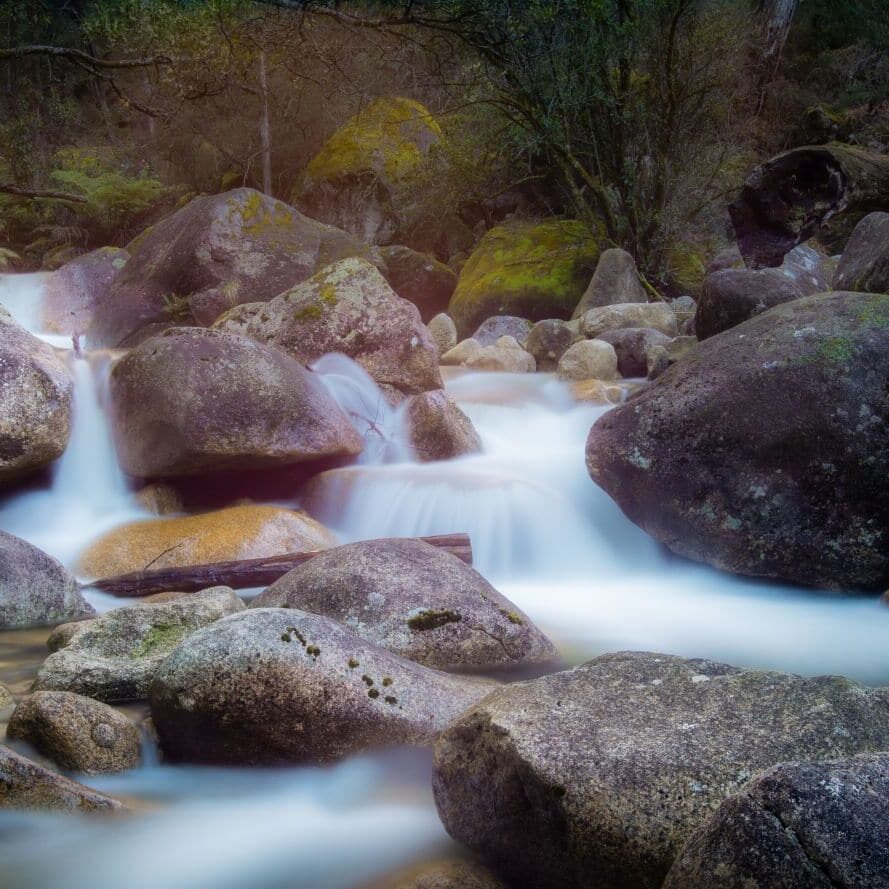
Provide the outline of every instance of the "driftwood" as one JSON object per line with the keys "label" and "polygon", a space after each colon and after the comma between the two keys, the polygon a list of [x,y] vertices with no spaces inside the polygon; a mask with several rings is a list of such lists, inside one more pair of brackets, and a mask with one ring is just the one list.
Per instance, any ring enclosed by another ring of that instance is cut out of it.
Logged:
{"label": "driftwood", "polygon": [[889,157],[841,143],[831,143],[826,145],[801,147],[776,156],[754,170],[729,208],[740,251],[749,266],[755,268],[779,266],[787,252],[814,235],[821,224],[833,216],[850,210],[867,211],[889,208]]}
{"label": "driftwood", "polygon": [[[213,586],[222,585],[237,589],[267,586],[294,568],[308,561],[320,553],[316,552],[303,552],[264,558],[132,572],[124,575],[100,579],[82,584],[83,588],[95,589],[119,597],[140,597],[162,592],[196,592]],[[472,549],[468,534],[455,534],[415,538],[438,548],[446,550],[468,564],[472,565]]]}

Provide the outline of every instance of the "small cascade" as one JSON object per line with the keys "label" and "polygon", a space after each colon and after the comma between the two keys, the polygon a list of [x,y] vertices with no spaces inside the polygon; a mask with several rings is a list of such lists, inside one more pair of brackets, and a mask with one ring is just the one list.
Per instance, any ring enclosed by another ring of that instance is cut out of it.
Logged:
{"label": "small cascade", "polygon": [[44,289],[49,278],[49,273],[10,274],[0,275],[0,304],[13,318],[19,325],[32,332],[36,332],[42,329],[42,306]]}

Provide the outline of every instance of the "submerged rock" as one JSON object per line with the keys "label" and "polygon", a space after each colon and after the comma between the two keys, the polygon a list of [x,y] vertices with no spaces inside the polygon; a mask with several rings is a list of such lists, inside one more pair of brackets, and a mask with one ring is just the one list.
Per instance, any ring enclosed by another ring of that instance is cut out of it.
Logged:
{"label": "submerged rock", "polygon": [[667,876],[662,889],[684,889],[694,886],[722,889],[834,889],[845,887],[876,889],[889,885],[889,754],[881,753],[822,763],[783,763],[752,780],[741,793],[726,800],[711,818],[692,835]]}
{"label": "submerged rock", "polygon": [[837,292],[804,298],[777,307],[704,342],[631,400],[597,420],[587,441],[587,465],[592,478],[616,500],[628,517],[677,553],[734,572],[829,588],[883,591],[889,584],[889,453],[887,442],[889,374],[889,296]]}
{"label": "submerged rock", "polygon": [[329,550],[284,575],[256,599],[250,607],[286,607],[319,614],[339,621],[360,637],[408,659],[439,669],[484,669],[521,664],[538,664],[554,661],[557,654],[552,644],[515,605],[496,591],[479,573],[451,554],[417,540],[389,539],[354,543]]}
{"label": "submerged rock", "polygon": [[10,719],[7,731],[8,738],[27,742],[41,754],[52,760],[63,769],[92,774],[119,772],[136,767],[141,759],[141,738],[136,725],[122,713],[98,701],[69,692],[37,691],[26,698],[17,706]]}
{"label": "submerged rock", "polygon": [[94,610],[82,596],[76,579],[57,561],[39,549],[13,535],[0,530],[0,628],[5,629],[32,626],[49,626],[95,614]]}
{"label": "submerged rock", "polygon": [[825,759],[884,749],[889,741],[889,690],[866,688],[839,677],[803,678],[789,674],[742,669],[712,662],[638,652],[607,655],[569,671],[503,687],[469,709],[444,732],[436,745],[433,785],[439,812],[449,833],[519,885],[558,889],[595,886],[604,889],[657,889],[689,837],[720,804],[757,772],[787,759]]}
{"label": "submerged rock", "polygon": [[471,337],[482,346],[494,346],[501,337],[510,336],[520,345],[524,347],[532,326],[531,322],[523,318],[513,316],[499,315],[488,318],[482,322]]}
{"label": "submerged rock", "polygon": [[268,557],[288,553],[322,550],[338,544],[336,535],[305,513],[266,505],[244,505],[198,515],[135,522],[115,528],[92,543],[79,559],[79,572],[91,578],[109,577],[149,568],[157,569]]}
{"label": "submerged rock", "polygon": [[481,441],[471,421],[452,398],[443,389],[412,396],[406,408],[406,417],[409,429],[410,443],[416,459],[422,462],[445,460],[481,451]]}
{"label": "submerged rock", "polygon": [[5,746],[0,746],[0,809],[51,810],[69,813],[109,813],[125,810],[123,804],[117,800],[53,772],[16,753]]}
{"label": "submerged rock", "polygon": [[244,609],[244,603],[227,587],[217,587],[170,602],[151,604],[136,604],[112,610],[92,621],[72,636],[66,645],[49,656],[41,666],[34,684],[34,690],[70,691],[111,703],[119,703],[144,699],[156,670],[167,655],[199,628]]}
{"label": "submerged rock", "polygon": [[573,312],[572,318],[580,318],[590,309],[617,304],[638,303],[648,303],[648,297],[641,283],[635,261],[630,254],[619,248],[611,248],[604,251],[600,257],[591,281]]}
{"label": "submerged rock", "polygon": [[230,469],[253,469],[358,454],[363,446],[360,437],[321,382],[289,355],[236,334],[197,328],[179,328],[149,339],[115,363],[110,378],[113,426],[118,455],[125,472],[138,477],[170,477]]}
{"label": "submerged rock", "polygon": [[577,381],[586,379],[611,380],[618,376],[618,358],[614,347],[609,343],[602,340],[580,340],[566,350],[559,362],[557,372],[560,379]]}
{"label": "submerged rock", "polygon": [[424,322],[429,323],[433,317],[445,312],[456,285],[457,275],[453,270],[430,255],[421,253],[404,246],[381,247],[380,252],[386,267],[385,276],[387,281],[398,296],[411,302],[417,307]]}
{"label": "submerged rock", "polygon": [[491,681],[455,676],[427,668],[370,643],[329,618],[292,609],[255,608],[191,635],[159,668],[150,691],[152,715],[166,757],[175,761],[245,764],[264,764],[331,761],[368,748],[397,744],[428,745],[461,711],[496,687]]}
{"label": "submerged rock", "polygon": [[258,341],[272,345],[294,356],[303,364],[308,364],[331,352],[339,352],[355,360],[381,385],[387,385],[409,394],[440,388],[442,384],[438,368],[438,351],[413,304],[397,296],[376,268],[364,260],[348,259],[330,266],[299,286],[266,303],[241,306],[225,314],[216,323],[217,328],[246,335]]}
{"label": "submerged rock", "polygon": [[51,347],[19,326],[5,310],[0,307],[0,488],[49,464],[64,453],[70,436],[72,417],[72,380],[68,370]]}

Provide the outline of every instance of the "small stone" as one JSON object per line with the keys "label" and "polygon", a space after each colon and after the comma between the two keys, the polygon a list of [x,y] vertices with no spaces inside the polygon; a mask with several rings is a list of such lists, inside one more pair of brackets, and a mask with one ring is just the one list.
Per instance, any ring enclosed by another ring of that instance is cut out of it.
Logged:
{"label": "small stone", "polygon": [[617,376],[618,360],[616,352],[612,345],[602,340],[581,340],[570,347],[563,355],[559,362],[557,374],[560,378],[566,380],[612,380]]}

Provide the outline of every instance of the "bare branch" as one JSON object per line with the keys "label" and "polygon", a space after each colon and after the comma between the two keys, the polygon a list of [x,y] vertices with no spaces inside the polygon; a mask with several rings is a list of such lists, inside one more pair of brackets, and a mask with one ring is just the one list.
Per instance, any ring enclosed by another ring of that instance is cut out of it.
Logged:
{"label": "bare branch", "polygon": [[82,65],[88,65],[94,68],[119,69],[129,69],[151,67],[161,64],[170,64],[173,60],[166,56],[154,56],[149,58],[135,59],[99,59],[79,49],[66,47],[60,47],[49,45],[26,45],[4,49],[0,48],[0,59],[19,58],[27,56],[36,55],[64,58]]}
{"label": "bare branch", "polygon": [[26,189],[10,183],[6,184],[0,183],[0,193],[29,198],[48,199],[79,203],[87,203],[87,199],[82,196],[64,192],[49,190],[42,190]]}

